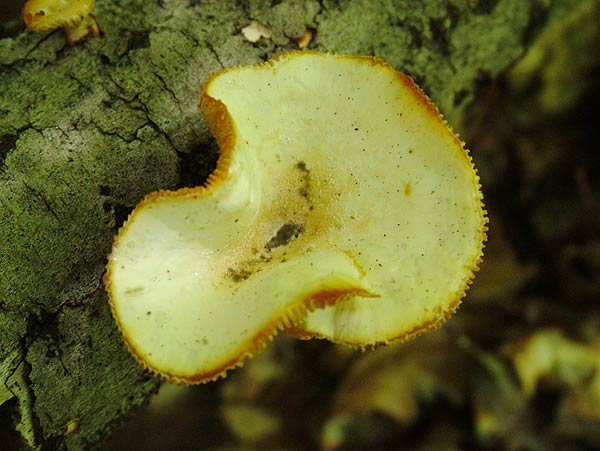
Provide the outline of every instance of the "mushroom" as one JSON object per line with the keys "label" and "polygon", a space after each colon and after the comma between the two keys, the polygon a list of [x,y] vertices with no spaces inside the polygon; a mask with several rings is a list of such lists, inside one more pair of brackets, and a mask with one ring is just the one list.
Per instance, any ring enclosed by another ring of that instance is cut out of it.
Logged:
{"label": "mushroom", "polygon": [[204,186],[149,194],[133,211],[116,238],[105,278],[113,315],[131,352],[144,367],[174,383],[194,383],[215,379],[262,347],[278,330],[286,328],[299,337],[319,336],[360,348],[410,337],[440,324],[456,310],[479,264],[487,228],[479,182],[469,154],[415,82],[377,58],[339,56],[305,51],[287,53],[260,65],[230,68],[214,74],[202,88],[200,107],[221,149],[217,166]]}
{"label": "mushroom", "polygon": [[91,32],[96,38],[99,34],[99,29],[96,21],[92,13],[95,5],[95,0],[28,0],[24,6],[22,11],[22,15],[27,27],[32,30],[41,32],[55,29],[61,27],[65,30],[69,44],[79,43]]}

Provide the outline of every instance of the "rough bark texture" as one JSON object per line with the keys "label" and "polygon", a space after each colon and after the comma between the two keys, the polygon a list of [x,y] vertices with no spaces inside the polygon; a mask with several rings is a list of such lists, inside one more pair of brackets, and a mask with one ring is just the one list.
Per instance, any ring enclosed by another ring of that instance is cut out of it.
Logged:
{"label": "rough bark texture", "polygon": [[[98,0],[95,13],[105,36],[66,48],[62,30],[38,34],[13,25],[0,28],[0,287],[0,420],[4,430],[12,421],[33,449],[86,449],[96,447],[131,412],[155,392],[160,381],[144,373],[123,346],[109,310],[101,279],[113,235],[135,204],[149,191],[201,184],[215,163],[217,150],[197,107],[199,89],[210,73],[227,66],[256,63],[298,46],[296,40],[309,28],[317,31],[309,48],[343,54],[375,54],[413,77],[427,92],[451,122],[474,95],[479,77],[494,77],[521,56],[540,30],[578,5],[578,0],[468,0],[290,1]],[[250,44],[239,31],[253,18],[272,28],[272,38]]]}

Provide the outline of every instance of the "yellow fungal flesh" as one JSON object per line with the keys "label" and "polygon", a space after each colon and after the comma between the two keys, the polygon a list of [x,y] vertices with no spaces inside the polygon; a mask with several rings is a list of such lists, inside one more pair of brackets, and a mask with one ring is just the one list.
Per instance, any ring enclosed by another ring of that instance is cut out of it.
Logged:
{"label": "yellow fungal flesh", "polygon": [[99,36],[99,29],[93,14],[92,15],[95,5],[95,0],[28,0],[24,6],[22,12],[22,16],[28,28],[35,31],[46,31],[64,27],[68,40],[70,44],[81,42],[90,32],[95,36]]}
{"label": "yellow fungal flesh", "polygon": [[376,58],[335,56],[311,52],[292,52],[260,65],[228,69],[211,76],[201,92],[201,109],[222,150],[218,165],[204,187],[151,194],[138,205],[118,235],[109,261],[106,282],[113,314],[131,351],[145,367],[173,382],[192,383],[214,379],[262,347],[278,329],[286,328],[300,337],[316,336],[359,347],[364,347],[406,338],[439,324],[456,310],[479,264],[487,225],[478,179],[467,151],[441,118],[437,110],[412,80]]}

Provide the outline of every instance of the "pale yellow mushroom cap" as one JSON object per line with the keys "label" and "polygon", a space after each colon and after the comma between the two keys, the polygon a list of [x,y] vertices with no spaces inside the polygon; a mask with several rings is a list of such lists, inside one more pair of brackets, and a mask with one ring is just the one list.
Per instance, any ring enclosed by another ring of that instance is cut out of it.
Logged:
{"label": "pale yellow mushroom cap", "polygon": [[92,13],[95,6],[95,0],[28,0],[24,6],[22,11],[22,15],[27,27],[32,30],[41,32],[51,30],[58,28],[64,28],[70,44],[82,41],[90,32],[97,37],[99,34],[98,26]]}
{"label": "pale yellow mushroom cap", "polygon": [[131,351],[144,366],[173,382],[191,383],[214,379],[261,347],[279,328],[288,328],[297,336],[319,336],[360,348],[406,338],[439,324],[457,309],[481,258],[487,223],[478,179],[467,151],[441,118],[437,110],[412,80],[376,58],[335,56],[311,52],[292,52],[260,65],[227,69],[212,76],[202,90],[201,108],[222,150],[217,168],[204,187],[151,194],[138,205],[118,235],[108,265],[106,280],[113,314]]}

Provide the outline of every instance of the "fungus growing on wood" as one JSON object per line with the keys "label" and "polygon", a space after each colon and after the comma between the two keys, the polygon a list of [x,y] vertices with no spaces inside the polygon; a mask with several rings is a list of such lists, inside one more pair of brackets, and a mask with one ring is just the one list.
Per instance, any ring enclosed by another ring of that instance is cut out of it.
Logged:
{"label": "fungus growing on wood", "polygon": [[404,339],[438,325],[455,311],[477,269],[481,257],[487,222],[477,175],[462,142],[451,132],[435,107],[411,79],[376,58],[335,56],[311,52],[290,52],[264,64],[227,69],[214,74],[202,88],[200,107],[221,149],[217,167],[203,187],[151,193],[138,205],[116,237],[105,280],[114,317],[130,350],[145,367],[175,383],[193,383],[214,379],[262,347],[278,329],[287,328],[299,337],[318,336],[359,348]]}
{"label": "fungus growing on wood", "polygon": [[256,20],[252,20],[249,24],[242,28],[241,31],[242,35],[250,42],[254,43],[258,42],[261,38],[270,39],[272,36],[272,30],[266,25]]}
{"label": "fungus growing on wood", "polygon": [[99,34],[99,29],[96,21],[92,13],[95,5],[95,0],[28,0],[25,5],[22,11],[22,15],[27,27],[32,30],[41,32],[63,27],[66,33],[69,45],[81,42],[90,32],[97,37]]}

